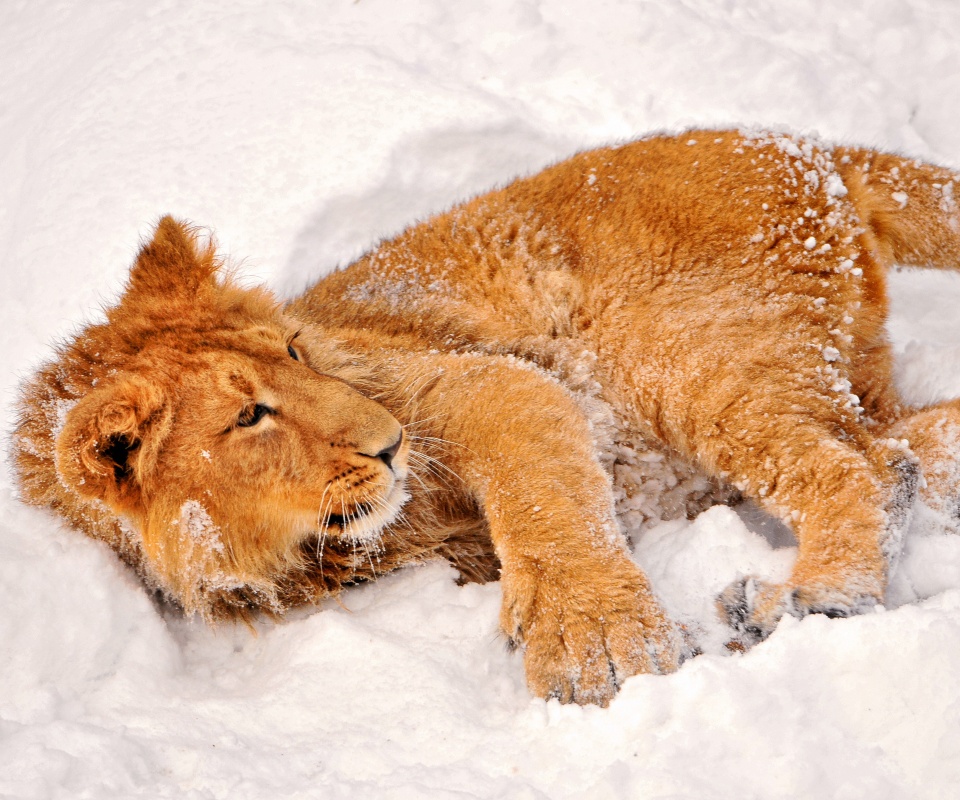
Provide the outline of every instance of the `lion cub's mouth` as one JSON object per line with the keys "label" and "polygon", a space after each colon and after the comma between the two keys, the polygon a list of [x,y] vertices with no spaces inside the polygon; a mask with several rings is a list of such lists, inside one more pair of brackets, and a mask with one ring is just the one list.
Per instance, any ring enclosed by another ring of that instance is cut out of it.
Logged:
{"label": "lion cub's mouth", "polygon": [[410,497],[401,481],[396,481],[387,496],[375,503],[367,502],[356,503],[350,511],[339,514],[331,512],[321,520],[321,529],[336,536],[356,542],[367,541],[379,535],[383,529],[398,519],[402,507]]}
{"label": "lion cub's mouth", "polygon": [[[326,527],[333,526],[341,527],[341,529],[347,526],[349,517],[332,513],[320,522]],[[372,507],[366,503],[361,503],[356,506],[352,515],[349,515],[354,519],[359,519],[365,516],[372,511]]]}

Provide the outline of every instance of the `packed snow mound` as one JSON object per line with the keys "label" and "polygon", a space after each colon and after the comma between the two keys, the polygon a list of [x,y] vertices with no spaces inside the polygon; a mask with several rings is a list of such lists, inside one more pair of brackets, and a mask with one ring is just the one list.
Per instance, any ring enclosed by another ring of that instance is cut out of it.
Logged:
{"label": "packed snow mound", "polygon": [[[0,255],[4,272],[0,399],[9,420],[17,385],[49,352],[49,346],[117,297],[140,238],[166,212],[210,226],[242,275],[288,296],[410,222],[586,147],[689,126],[755,124],[786,127],[960,164],[960,7],[948,0],[771,2],[492,0],[483,3],[257,0],[230,7],[209,0],[101,5],[40,1],[0,8]],[[65,528],[52,515],[18,504],[4,465],[0,511],[0,797],[341,798],[945,798],[960,783],[960,541],[916,521],[883,610],[853,619],[786,619],[769,640],[743,655],[729,653],[712,605],[717,589],[740,575],[783,576],[796,552],[789,532],[750,509],[714,508],[691,521],[664,522],[638,540],[635,553],[673,613],[702,639],[705,652],[671,676],[630,678],[608,709],[571,707],[529,698],[519,655],[508,651],[497,629],[499,586],[456,586],[453,570],[439,563],[402,571],[283,621],[213,629],[160,608],[108,549]],[[960,275],[904,271],[889,276],[900,388],[913,403],[960,395]]]}

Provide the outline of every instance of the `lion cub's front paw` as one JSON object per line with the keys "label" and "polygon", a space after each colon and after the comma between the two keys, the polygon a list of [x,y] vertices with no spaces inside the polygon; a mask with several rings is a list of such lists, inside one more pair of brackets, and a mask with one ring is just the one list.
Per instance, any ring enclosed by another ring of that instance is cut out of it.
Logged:
{"label": "lion cub's front paw", "polygon": [[737,632],[736,644],[749,647],[763,640],[772,633],[780,619],[786,614],[799,618],[815,613],[823,614],[830,617],[845,617],[857,615],[875,606],[880,600],[879,593],[823,586],[792,586],[785,584],[772,584],[750,577],[734,581],[717,597],[717,609],[722,619]]}
{"label": "lion cub's front paw", "polygon": [[605,575],[601,584],[570,580],[523,576],[504,582],[503,626],[511,640],[523,648],[528,687],[531,692],[546,699],[554,697],[561,701],[606,706],[627,677],[640,673],[666,673],[675,670],[680,663],[683,643],[679,630],[665,615],[641,573],[631,564],[618,579]]}

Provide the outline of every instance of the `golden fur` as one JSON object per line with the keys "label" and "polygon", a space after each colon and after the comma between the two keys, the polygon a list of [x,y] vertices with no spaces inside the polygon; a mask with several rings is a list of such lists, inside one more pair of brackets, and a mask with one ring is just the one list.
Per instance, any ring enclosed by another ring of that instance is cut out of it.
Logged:
{"label": "golden fur", "polygon": [[894,388],[886,332],[885,270],[893,263],[960,267],[960,215],[954,202],[955,172],[895,156],[770,133],[697,131],[587,152],[419,224],[324,279],[283,309],[263,290],[243,290],[219,271],[216,256],[187,226],[166,217],[137,258],[125,294],[104,323],[85,328],[24,389],[15,444],[23,498],[52,508],[89,535],[106,541],[168,599],[210,618],[314,600],[407,562],[437,555],[453,560],[467,580],[501,576],[504,632],[523,649],[529,686],[537,695],[605,704],[629,674],[675,670],[684,644],[628,553],[618,521],[688,513],[740,491],[791,525],[800,543],[796,566],[784,586],[744,578],[721,595],[720,610],[747,643],[767,635],[783,614],[851,614],[880,601],[916,493],[947,527],[957,527],[960,408],[956,402],[918,411],[905,408]]}

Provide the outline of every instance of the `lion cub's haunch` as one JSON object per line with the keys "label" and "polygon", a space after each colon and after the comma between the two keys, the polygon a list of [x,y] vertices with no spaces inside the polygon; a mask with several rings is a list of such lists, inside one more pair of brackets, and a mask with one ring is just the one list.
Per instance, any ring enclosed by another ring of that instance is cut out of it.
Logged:
{"label": "lion cub's haunch", "polygon": [[14,441],[23,499],[50,506],[86,533],[109,543],[146,581],[184,609],[211,618],[315,600],[412,560],[446,556],[471,580],[501,576],[504,632],[523,649],[530,690],[566,701],[606,703],[630,674],[673,671],[681,658],[682,640],[627,551],[621,527],[685,513],[741,492],[791,524],[800,544],[793,574],[783,586],[745,578],[723,593],[719,605],[744,642],[765,637],[783,614],[852,614],[881,600],[923,470],[923,503],[949,527],[957,528],[960,404],[906,410],[894,389],[886,334],[885,269],[893,263],[960,267],[960,216],[953,196],[959,173],[894,156],[776,134],[698,131],[587,152],[411,228],[282,307],[264,290],[244,290],[218,271],[217,255],[189,227],[166,216],[135,261],[125,293],[104,324],[88,326],[25,386]]}

